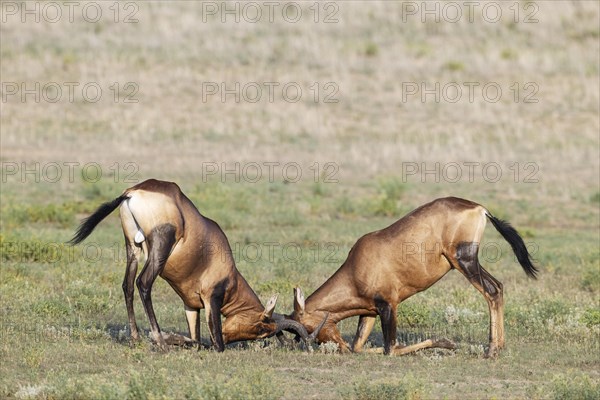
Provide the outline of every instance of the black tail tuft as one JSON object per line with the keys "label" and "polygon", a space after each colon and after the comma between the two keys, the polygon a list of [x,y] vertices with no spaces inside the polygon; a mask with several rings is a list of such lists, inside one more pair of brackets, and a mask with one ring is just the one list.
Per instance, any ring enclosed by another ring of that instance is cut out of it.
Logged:
{"label": "black tail tuft", "polygon": [[104,203],[91,215],[82,221],[73,238],[66,243],[71,245],[75,245],[81,242],[90,235],[98,224],[118,207],[127,197],[126,195],[121,195],[121,196],[111,201]]}
{"label": "black tail tuft", "polygon": [[486,214],[496,229],[511,246],[519,262],[528,276],[535,279],[538,272],[538,269],[533,264],[529,253],[523,240],[516,230],[507,222],[494,217],[488,211]]}

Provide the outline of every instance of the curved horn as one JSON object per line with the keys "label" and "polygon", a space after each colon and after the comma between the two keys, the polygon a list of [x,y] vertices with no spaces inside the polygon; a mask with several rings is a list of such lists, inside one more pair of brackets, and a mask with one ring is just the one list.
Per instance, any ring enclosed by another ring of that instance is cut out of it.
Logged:
{"label": "curved horn", "polygon": [[272,317],[277,301],[278,297],[277,293],[270,298],[265,307],[265,309],[263,313],[263,318],[268,319]]}
{"label": "curved horn", "polygon": [[274,335],[284,330],[289,331],[295,333],[301,337],[304,342],[309,338],[309,334],[304,326],[298,322],[290,319],[281,319],[279,320],[275,320],[276,328],[273,334]]}
{"label": "curved horn", "polygon": [[302,340],[315,340],[328,319],[329,312],[325,312],[325,316],[313,332],[309,335],[305,327],[300,323],[294,320],[285,318],[283,315],[274,313],[273,317],[277,326],[273,334],[274,335],[284,330],[289,331],[296,334],[302,338]]}
{"label": "curved horn", "polygon": [[308,333],[305,327],[297,321],[289,319],[282,319],[280,320],[276,320],[276,328],[273,335],[277,335],[284,330],[294,333],[301,339],[305,346],[308,353],[313,351],[311,344],[309,342],[310,338]]}
{"label": "curved horn", "polygon": [[[326,322],[330,312],[326,312],[324,318],[314,331],[309,335],[305,327],[300,323],[294,320],[285,318],[279,319],[275,319],[276,325],[276,329],[272,335],[278,335],[281,331],[285,330],[297,334],[296,340],[300,338],[306,347],[307,351],[313,353],[312,344],[315,340]],[[277,315],[277,317],[283,317],[278,315]]]}
{"label": "curved horn", "polygon": [[329,314],[329,312],[326,312],[325,315],[324,319],[322,321],[310,335],[308,338],[310,340],[315,340],[326,322],[328,318]]}
{"label": "curved horn", "polygon": [[280,321],[286,318],[286,316],[285,315],[274,312],[271,317],[272,319],[276,321]]}

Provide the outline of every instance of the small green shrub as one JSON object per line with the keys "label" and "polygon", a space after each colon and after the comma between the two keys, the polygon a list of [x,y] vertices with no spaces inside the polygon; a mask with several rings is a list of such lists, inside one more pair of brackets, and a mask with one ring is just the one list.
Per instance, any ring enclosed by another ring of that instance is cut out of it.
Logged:
{"label": "small green shrub", "polygon": [[31,368],[39,368],[43,362],[45,357],[45,349],[38,347],[26,348],[24,356],[24,361],[27,366]]}
{"label": "small green shrub", "polygon": [[[82,180],[83,184],[80,190],[85,200],[94,207],[100,206],[99,204],[113,199],[119,195],[124,188],[124,183],[115,182],[115,177],[113,172],[110,178],[105,179],[101,179],[98,181],[90,181],[90,178],[96,178],[82,173]],[[135,176],[131,176],[127,173],[122,176],[122,178],[129,178],[128,181]],[[132,186],[134,182],[131,182],[125,185]]]}
{"label": "small green shrub", "polygon": [[61,261],[75,260],[79,255],[65,244],[61,243],[46,242],[33,238],[29,239],[11,238],[0,235],[0,258],[2,261],[25,262],[55,263]]}
{"label": "small green shrub", "polygon": [[74,222],[75,209],[73,204],[67,203],[58,205],[54,204],[40,205],[28,205],[14,204],[3,210],[3,222],[7,224],[15,226],[32,223],[54,223],[62,227],[71,226]]}
{"label": "small green shrub", "polygon": [[93,316],[106,313],[111,307],[111,303],[109,302],[107,297],[102,297],[94,295],[90,297],[81,297],[73,300],[73,310],[79,313],[84,313]]}
{"label": "small green shrub", "polygon": [[83,187],[82,191],[83,195],[86,200],[94,201],[101,200],[103,197],[103,193],[100,185],[88,183],[86,181],[86,183]]}
{"label": "small green shrub", "polygon": [[186,193],[202,214],[206,215],[216,220],[221,224],[221,217],[228,214],[240,212],[250,212],[252,202],[245,184],[241,185],[234,182],[230,184],[223,184],[219,182],[209,181],[209,182],[199,185]]}
{"label": "small green shrub", "polygon": [[266,400],[279,398],[281,394],[277,392],[277,388],[272,383],[275,378],[268,373],[260,370],[252,369],[248,371],[242,371],[235,374],[229,379],[221,377],[214,379],[211,383],[203,384],[201,392],[201,398],[209,400],[234,399],[257,399]]}
{"label": "small green shrub", "polygon": [[353,391],[350,398],[357,400],[417,400],[425,398],[423,383],[409,374],[402,378],[400,382],[396,383],[380,382],[370,382],[362,381],[354,384]]}
{"label": "small green shrub", "polygon": [[283,296],[289,296],[293,293],[294,283],[284,279],[276,279],[278,280],[273,280],[258,282],[256,285],[256,292],[265,296],[269,296],[273,294],[278,293]]}
{"label": "small green shrub", "polygon": [[376,43],[370,42],[368,42],[365,47],[365,55],[371,57],[372,57],[376,56],[379,52],[379,48]]}
{"label": "small green shrub", "polygon": [[596,382],[591,381],[588,376],[570,377],[561,376],[554,379],[552,383],[552,394],[551,398],[555,400],[569,400],[573,399],[584,400],[596,400],[600,398],[600,385]]}
{"label": "small green shrub", "polygon": [[320,197],[327,195],[327,191],[324,184],[319,180],[319,181],[313,183],[312,186],[312,191],[313,195],[318,196],[322,196]]}
{"label": "small green shrub", "polygon": [[586,290],[593,292],[600,290],[600,270],[597,268],[590,268],[584,272],[583,277],[581,281],[581,287]]}
{"label": "small green shrub", "polygon": [[403,302],[398,308],[397,317],[398,315],[398,323],[403,325],[406,324],[411,327],[428,326],[433,324],[432,313],[430,309],[421,303],[407,301],[409,302]]}
{"label": "small green shrub", "polygon": [[335,206],[336,211],[342,214],[348,215],[351,214],[355,213],[356,209],[355,205],[350,198],[345,195],[344,195],[336,201]]}
{"label": "small green shrub", "polygon": [[166,398],[169,396],[159,396],[167,391],[162,377],[154,375],[145,377],[134,372],[132,377],[121,380],[114,380],[98,374],[86,375],[75,378],[66,378],[62,383],[47,390],[49,392],[46,398],[53,400],[64,399],[114,399],[139,400],[159,398]]}
{"label": "small green shrub", "polygon": [[568,315],[569,315],[571,310],[569,306],[565,301],[557,299],[542,300],[535,308],[535,312],[536,316],[540,318],[544,322],[552,319],[557,322],[561,322],[565,320]]}
{"label": "small green shrub", "polygon": [[594,326],[600,325],[600,309],[596,308],[587,308],[581,317],[580,321],[584,324],[589,328],[593,327]]}
{"label": "small green shrub", "polygon": [[126,400],[144,400],[148,399],[148,390],[143,383],[140,378],[135,376],[131,378],[128,384],[127,392],[125,396]]}
{"label": "small green shrub", "polygon": [[459,61],[451,60],[452,61],[448,61],[444,66],[444,68],[448,70],[453,72],[458,71],[463,71],[465,68],[465,64]]}
{"label": "small green shrub", "polygon": [[482,313],[474,311],[468,308],[457,308],[452,305],[445,307],[444,314],[444,320],[450,325],[454,325],[459,324],[472,326],[473,325],[484,319]]}
{"label": "small green shrub", "polygon": [[386,179],[383,179],[378,182],[379,195],[370,203],[371,215],[393,217],[399,217],[401,197],[406,189],[406,185],[396,178],[390,178]]}
{"label": "small green shrub", "polygon": [[506,48],[501,51],[501,58],[507,60],[513,60],[517,58],[517,53],[515,50]]}
{"label": "small green shrub", "polygon": [[593,292],[600,290],[600,251],[596,250],[592,251],[582,260],[585,268],[581,282],[581,287],[586,290]]}
{"label": "small green shrub", "polygon": [[67,303],[61,300],[55,299],[48,299],[39,301],[33,305],[33,311],[41,317],[46,318],[55,318],[68,315],[70,311],[69,307]]}
{"label": "small green shrub", "polygon": [[534,304],[531,301],[529,305],[514,303],[510,303],[505,306],[505,323],[506,327],[512,329],[522,335],[526,335],[530,337],[545,337],[546,333],[545,325],[545,321],[537,316]]}

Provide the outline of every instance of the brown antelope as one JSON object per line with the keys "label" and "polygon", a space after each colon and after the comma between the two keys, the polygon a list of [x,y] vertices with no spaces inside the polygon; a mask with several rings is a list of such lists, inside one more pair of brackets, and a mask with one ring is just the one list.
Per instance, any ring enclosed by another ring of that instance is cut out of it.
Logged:
{"label": "brown antelope", "polygon": [[354,316],[360,316],[357,330],[352,346],[352,351],[360,352],[372,329],[377,315],[381,318],[384,344],[383,354],[402,354],[428,347],[453,347],[452,343],[445,340],[439,342],[427,341],[408,347],[395,346],[397,321],[396,310],[399,303],[411,296],[430,287],[453,268],[461,272],[486,299],[490,313],[489,349],[486,356],[495,356],[504,345],[503,300],[503,286],[480,265],[477,256],[487,217],[498,231],[511,246],[519,262],[528,276],[535,279],[537,271],[522,239],[510,224],[495,217],[481,205],[464,199],[449,197],[435,200],[416,209],[385,229],[370,233],[360,238],[350,251],[345,262],[327,281],[305,300],[300,288],[294,289],[294,312],[290,317],[304,325],[310,333],[318,326],[325,313],[329,313],[329,318],[316,337],[319,342],[334,341],[343,352],[350,350],[336,326],[338,321]]}
{"label": "brown antelope", "polygon": [[[218,351],[224,351],[224,345],[231,342],[264,338],[281,334],[282,330],[293,331],[305,340],[308,338],[305,328],[297,322],[273,314],[277,298],[277,294],[269,300],[265,309],[258,297],[236,268],[228,240],[217,223],[203,216],[175,183],[150,179],[130,188],[114,200],[103,204],[90,216],[82,222],[70,243],[77,244],[89,236],[97,225],[120,205],[120,217],[125,239],[127,266],[123,286],[132,339],[139,340],[139,335],[133,308],[134,284],[138,266],[138,260],[144,252],[148,258],[136,282],[145,311],[150,321],[152,336],[161,349],[167,348],[165,338],[178,342],[182,339],[161,334],[152,305],[151,292],[153,283],[159,275],[169,283],[183,301],[192,341],[199,341],[199,310],[204,308],[212,342]],[[221,325],[221,312],[226,319]]]}

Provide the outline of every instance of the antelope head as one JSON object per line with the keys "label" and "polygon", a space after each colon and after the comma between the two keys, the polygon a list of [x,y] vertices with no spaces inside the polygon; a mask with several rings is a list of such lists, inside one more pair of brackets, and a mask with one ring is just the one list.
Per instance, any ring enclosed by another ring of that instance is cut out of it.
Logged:
{"label": "antelope head", "polygon": [[318,338],[319,334],[328,321],[329,312],[321,313],[310,313],[305,310],[305,298],[302,290],[298,287],[293,289],[294,297],[294,312],[288,317],[291,319],[301,324],[310,334],[310,336],[313,340]]}
{"label": "antelope head", "polygon": [[293,333],[302,340],[306,344],[314,339],[316,335],[309,335],[305,327],[300,323],[291,319],[286,318],[282,315],[274,313],[278,295],[274,295],[268,301],[262,313],[240,313],[226,318],[223,326],[223,337],[226,343],[247,340],[265,339],[279,334],[284,331]]}

